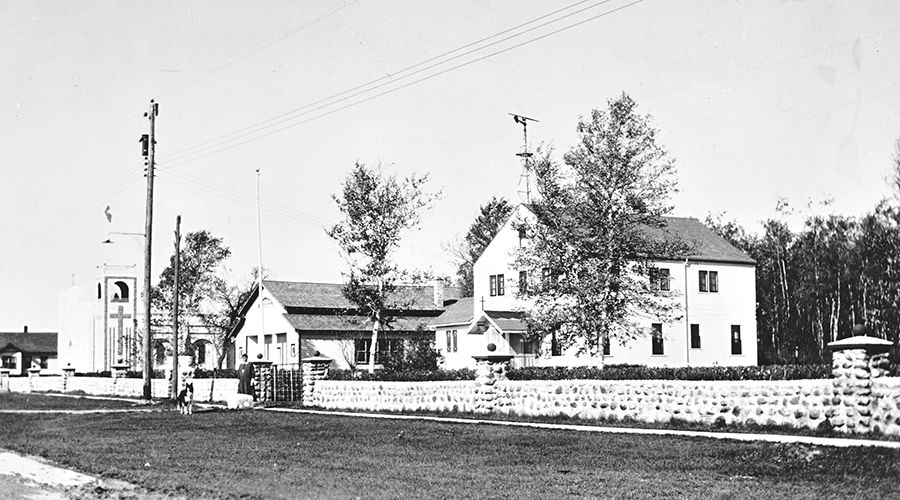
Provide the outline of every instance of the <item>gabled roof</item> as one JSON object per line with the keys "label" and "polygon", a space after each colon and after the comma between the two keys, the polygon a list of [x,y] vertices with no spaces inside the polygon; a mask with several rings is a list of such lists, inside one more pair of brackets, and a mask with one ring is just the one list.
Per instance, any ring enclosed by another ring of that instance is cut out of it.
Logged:
{"label": "gabled roof", "polygon": [[[296,331],[307,332],[370,332],[372,328],[372,322],[363,316],[353,315],[300,314],[285,314],[284,316]],[[434,318],[413,316],[414,317],[397,317],[382,331],[389,332],[413,332],[421,330],[427,333],[433,333],[427,330],[427,322]]]}
{"label": "gabled roof", "polygon": [[[343,284],[264,280],[263,287],[288,311],[284,316],[295,330],[310,332],[339,332],[354,331],[363,332],[371,330],[372,325],[368,317],[358,311],[357,306],[343,296],[342,292]],[[391,320],[384,330],[391,331],[414,332],[426,326],[445,310],[444,305],[438,306],[434,304],[434,288],[430,285],[400,285],[392,301],[394,306],[388,310]],[[456,287],[444,287],[444,304],[449,306],[454,304],[459,293]],[[255,302],[259,292],[255,286],[241,310],[241,317],[246,314],[251,304]],[[235,336],[244,323],[243,318],[230,334]]]}
{"label": "gabled roof", "polygon": [[[755,265],[755,261],[744,252],[734,246],[696,218],[666,216],[661,218],[664,226],[659,228],[642,225],[641,230],[648,236],[658,238],[662,240],[673,237],[694,245],[696,251],[691,255],[683,256],[695,260],[709,262],[716,262]],[[535,204],[522,204],[521,206],[534,214],[539,214],[540,206]]]}
{"label": "gabled roof", "polygon": [[58,350],[58,334],[55,332],[0,332],[0,351],[14,350],[30,353],[56,353]]}
{"label": "gabled roof", "polygon": [[484,315],[488,317],[502,332],[523,332],[527,330],[527,326],[524,317],[524,313],[520,311],[484,311]]}
{"label": "gabled roof", "polygon": [[[343,284],[298,282],[264,280],[263,285],[286,308],[298,307],[312,309],[338,309],[343,310],[356,308],[354,304],[345,298],[342,293]],[[437,308],[434,303],[434,293],[432,285],[400,285],[392,301],[405,309],[416,310],[443,310],[443,306]],[[444,300],[451,300],[457,298],[459,292],[453,287],[445,287]]]}
{"label": "gabled roof", "polygon": [[713,262],[748,264],[754,265],[755,261],[744,252],[740,250],[695,218],[673,217],[663,217],[664,226],[660,228],[654,228],[647,226],[642,227],[646,234],[663,238],[667,235],[674,236],[695,245],[695,251],[692,255],[686,256],[694,260]]}
{"label": "gabled roof", "polygon": [[443,313],[439,317],[432,321],[431,327],[454,325],[469,325],[473,320],[474,297],[463,297],[453,304],[449,305]]}

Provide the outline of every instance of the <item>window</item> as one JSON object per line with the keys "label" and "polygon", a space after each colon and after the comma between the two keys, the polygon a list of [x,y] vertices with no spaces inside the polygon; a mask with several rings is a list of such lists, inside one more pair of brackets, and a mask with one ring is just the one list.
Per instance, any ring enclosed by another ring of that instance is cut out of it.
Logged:
{"label": "window", "polygon": [[451,353],[458,351],[457,336],[457,330],[446,330],[446,341],[447,343],[446,352]]}
{"label": "window", "polygon": [[206,349],[206,342],[197,342],[195,345],[196,365],[206,365],[206,358],[207,354]]}
{"label": "window", "polygon": [[290,354],[292,358],[295,358],[297,355],[296,348],[296,344],[292,343],[291,346]]}
{"label": "window", "polygon": [[[385,356],[392,357],[401,356],[403,352],[403,343],[402,339],[378,339],[375,363],[381,363]],[[371,343],[371,339],[355,339],[356,362],[359,364],[368,364],[369,360],[369,354]]]}
{"label": "window", "polygon": [[562,351],[561,346],[557,338],[556,332],[554,331],[551,337],[551,356],[562,356]]}
{"label": "window", "polygon": [[519,227],[518,230],[519,245],[522,246],[523,240],[527,239],[527,235],[525,227]]}
{"label": "window", "polygon": [[699,291],[704,292],[717,293],[719,289],[718,282],[718,271],[699,271]]}
{"label": "window", "polygon": [[519,293],[527,293],[527,271],[520,271],[519,274]]}
{"label": "window", "polygon": [[2,362],[2,368],[13,370],[17,369],[16,357],[13,355],[3,355],[0,359]]}
{"label": "window", "polygon": [[700,331],[699,324],[690,324],[690,340],[692,349],[700,349],[701,347]]}
{"label": "window", "polygon": [[605,356],[609,356],[611,352],[610,347],[610,341],[608,337],[607,337],[603,339],[603,355]]}
{"label": "window", "polygon": [[652,355],[664,355],[664,349],[662,331],[662,324],[654,323],[652,326]]}
{"label": "window", "polygon": [[501,274],[496,275],[490,275],[490,296],[501,296],[505,294],[504,276],[505,275]]}
{"label": "window", "polygon": [[117,292],[115,292],[113,297],[112,302],[128,302],[130,294],[128,285],[121,281],[117,281],[113,284],[116,286]]}
{"label": "window", "polygon": [[650,268],[650,280],[652,290],[666,291],[670,291],[670,270],[666,268]]}
{"label": "window", "polygon": [[742,355],[742,342],[741,338],[740,325],[731,325],[731,351],[732,355]]}
{"label": "window", "polygon": [[156,342],[154,346],[155,362],[156,365],[161,365],[165,364],[167,353],[165,344],[162,342]]}
{"label": "window", "polygon": [[556,276],[551,272],[550,268],[542,268],[542,286],[545,291],[549,290],[556,285],[557,281]]}

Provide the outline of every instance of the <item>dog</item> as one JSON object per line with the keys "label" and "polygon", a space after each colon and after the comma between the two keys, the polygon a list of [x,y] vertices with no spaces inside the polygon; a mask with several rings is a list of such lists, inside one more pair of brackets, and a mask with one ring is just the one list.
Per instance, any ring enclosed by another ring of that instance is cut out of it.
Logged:
{"label": "dog", "polygon": [[193,406],[194,388],[192,383],[187,383],[177,396],[177,407],[180,412],[185,415],[192,415],[193,411]]}

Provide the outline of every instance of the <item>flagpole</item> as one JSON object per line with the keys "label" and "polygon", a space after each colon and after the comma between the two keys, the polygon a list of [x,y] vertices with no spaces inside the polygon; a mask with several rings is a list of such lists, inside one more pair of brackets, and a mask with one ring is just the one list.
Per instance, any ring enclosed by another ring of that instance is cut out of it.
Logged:
{"label": "flagpole", "polygon": [[261,230],[260,199],[260,168],[256,168],[257,178],[257,187],[256,191],[257,211],[258,254],[258,297],[260,313],[260,345],[265,345],[265,336],[263,298],[263,278],[262,255]]}

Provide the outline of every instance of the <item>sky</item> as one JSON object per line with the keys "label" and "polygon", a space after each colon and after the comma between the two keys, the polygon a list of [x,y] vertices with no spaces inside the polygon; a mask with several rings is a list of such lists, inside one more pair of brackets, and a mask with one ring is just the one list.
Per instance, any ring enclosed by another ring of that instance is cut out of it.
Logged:
{"label": "sky", "polygon": [[[456,266],[444,246],[465,234],[483,204],[495,196],[523,202],[522,166],[516,154],[523,146],[523,131],[509,113],[535,118],[528,126],[529,146],[552,145],[558,159],[575,143],[577,120],[626,91],[659,131],[657,139],[676,161],[679,191],[672,196],[673,215],[702,219],[716,213],[757,233],[763,220],[781,217],[798,229],[807,214],[863,215],[892,192],[887,182],[900,129],[900,3],[888,1],[637,0],[479,1],[326,0],[322,1],[2,1],[0,11],[0,331],[58,331],[59,294],[74,285],[90,289],[103,265],[131,265],[142,276],[144,237],[144,226],[147,196],[139,138],[150,131],[146,113],[152,99],[159,104],[152,241],[154,283],[173,252],[176,215],[182,217],[182,234],[206,228],[233,250],[225,271],[235,281],[245,280],[260,260],[272,279],[338,283],[348,265],[324,229],[341,219],[333,198],[355,162],[382,166],[388,175],[430,174],[426,190],[442,194],[417,228],[406,233],[396,259],[404,266],[452,276]],[[787,199],[794,214],[776,213],[778,200]]]}

